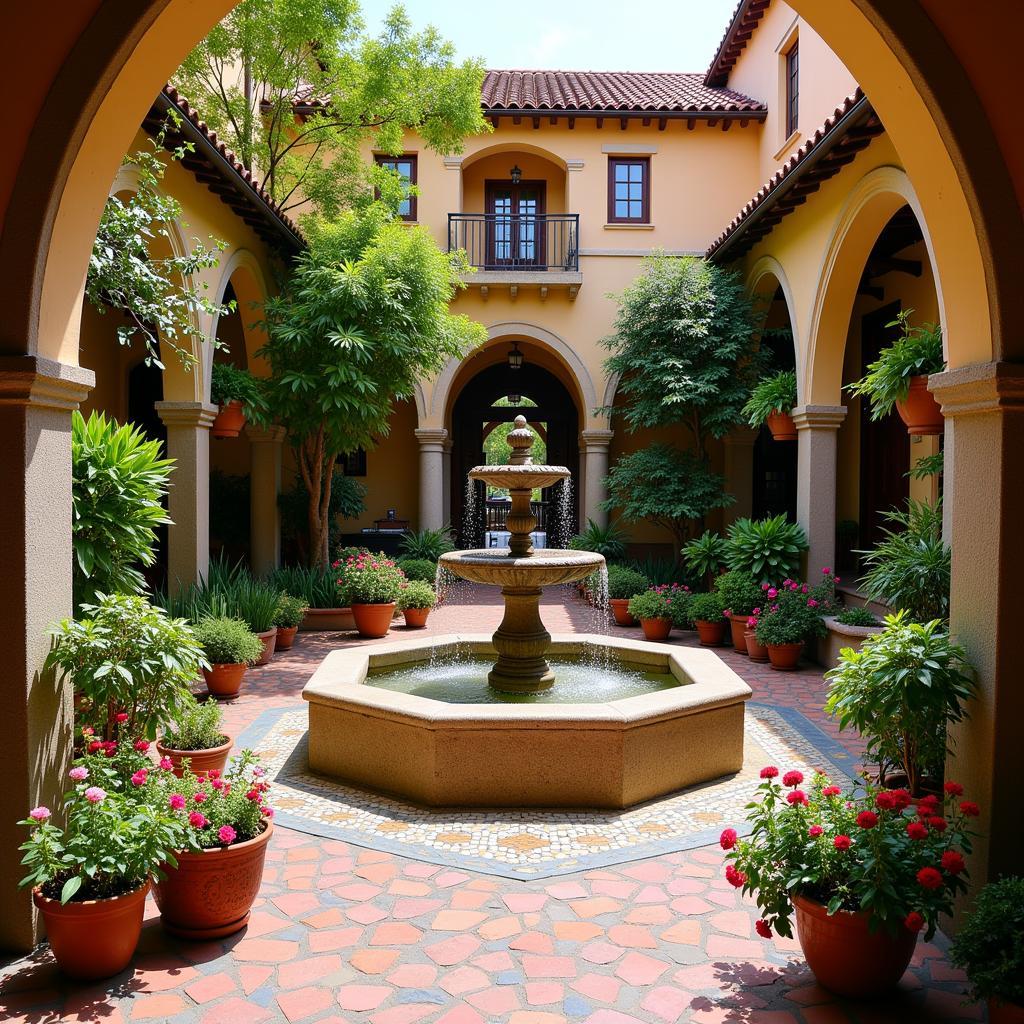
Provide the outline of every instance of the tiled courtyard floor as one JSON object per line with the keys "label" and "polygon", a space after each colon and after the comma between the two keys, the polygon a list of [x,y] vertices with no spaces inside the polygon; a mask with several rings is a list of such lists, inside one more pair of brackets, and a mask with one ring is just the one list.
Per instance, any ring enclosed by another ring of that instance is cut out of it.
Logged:
{"label": "tiled courtyard floor", "polygon": [[[723,881],[718,847],[697,849],[555,878],[521,881],[446,867],[278,828],[272,841],[262,890],[247,930],[223,941],[194,945],[165,937],[151,905],[135,967],[106,983],[79,987],[63,980],[45,950],[0,970],[0,1021],[37,1023],[150,1021],[190,1024],[262,1024],[268,1022],[403,1024],[528,1024],[664,1022],[749,1022],[753,1024],[906,1024],[983,1019],[982,1009],[963,1002],[963,980],[944,955],[945,942],[919,943],[912,968],[894,996],[874,1003],[843,1003],[816,987],[793,941],[760,939],[754,932],[755,907]],[[226,709],[227,730],[237,736],[268,708],[301,707],[300,690],[317,662],[339,642],[331,635],[301,635],[295,650],[248,674],[243,695]],[[820,711],[824,689],[820,673],[810,666],[791,674],[776,673],[723,649],[720,655],[749,682],[759,703],[797,710],[855,753],[859,752]],[[492,631],[501,616],[496,598],[485,591],[468,590],[432,615],[428,633]],[[593,610],[556,592],[545,600],[544,619],[551,632],[594,631]],[[639,636],[639,631],[612,628],[618,635]]]}

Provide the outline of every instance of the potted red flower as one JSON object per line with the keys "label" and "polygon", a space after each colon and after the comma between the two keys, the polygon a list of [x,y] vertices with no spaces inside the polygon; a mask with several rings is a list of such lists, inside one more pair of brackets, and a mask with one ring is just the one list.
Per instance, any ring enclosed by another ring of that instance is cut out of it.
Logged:
{"label": "potted red flower", "polygon": [[778,587],[764,585],[764,600],[755,630],[755,639],[767,648],[772,669],[787,671],[797,667],[806,642],[811,638],[824,635],[825,629],[823,617],[830,609],[829,604],[806,584],[787,579]]}
{"label": "potted red flower", "polygon": [[768,648],[757,640],[756,631],[761,611],[761,607],[756,607],[746,621],[746,628],[744,634],[747,652],[750,661],[760,663],[767,663],[769,659]]}
{"label": "potted red flower", "polygon": [[359,553],[347,559],[344,569],[344,581],[339,579],[339,586],[343,585],[350,600],[357,630],[363,638],[377,638],[385,636],[389,631],[401,585],[405,580],[405,575],[395,562],[382,554]]}
{"label": "potted red flower", "polygon": [[774,932],[791,939],[794,915],[799,940],[809,966],[821,986],[843,996],[870,997],[895,987],[909,965],[920,931],[930,940],[942,915],[951,913],[955,897],[966,890],[966,856],[970,851],[969,819],[978,815],[978,805],[964,799],[961,785],[947,782],[942,797],[926,797],[914,802],[907,791],[872,788],[846,793],[819,774],[804,788],[804,774],[791,770],[780,777],[777,767],[762,768],[758,797],[748,813],[749,837],[740,839],[735,829],[725,829],[719,842],[728,853],[725,874],[731,885],[753,895],[764,916],[757,923],[757,934],[769,939]]}

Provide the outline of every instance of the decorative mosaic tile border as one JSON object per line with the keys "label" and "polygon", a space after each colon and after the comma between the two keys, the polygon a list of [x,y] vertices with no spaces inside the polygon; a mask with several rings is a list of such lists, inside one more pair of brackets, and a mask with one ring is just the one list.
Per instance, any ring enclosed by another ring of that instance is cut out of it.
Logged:
{"label": "decorative mosaic tile border", "polygon": [[308,771],[306,749],[307,708],[277,709],[263,713],[237,741],[236,750],[247,746],[259,752],[275,787],[272,801],[279,824],[294,830],[438,864],[515,879],[545,878],[691,849],[715,842],[723,827],[742,823],[743,811],[759,781],[756,772],[766,762],[809,772],[819,767],[842,785],[854,778],[855,757],[796,711],[748,702],[745,728],[746,764],[740,773],[623,811],[509,809],[425,808],[316,775]]}

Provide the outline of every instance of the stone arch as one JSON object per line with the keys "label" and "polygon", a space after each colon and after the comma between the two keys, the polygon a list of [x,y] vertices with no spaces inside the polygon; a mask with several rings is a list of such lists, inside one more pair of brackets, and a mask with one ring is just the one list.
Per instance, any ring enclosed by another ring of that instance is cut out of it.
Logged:
{"label": "stone arch", "polygon": [[549,149],[531,143],[515,142],[505,142],[490,145],[466,155],[463,159],[461,165],[464,170],[479,161],[491,156],[503,153],[527,153],[548,161],[561,169],[564,173],[567,169],[567,164],[565,159]]}
{"label": "stone arch", "polygon": [[796,361],[797,375],[798,404],[802,404],[804,399],[805,382],[798,355],[801,349],[793,290],[784,267],[776,257],[769,255],[763,255],[754,264],[747,277],[746,286],[749,293],[761,297],[769,297],[774,294],[777,288],[781,288],[788,314]]}

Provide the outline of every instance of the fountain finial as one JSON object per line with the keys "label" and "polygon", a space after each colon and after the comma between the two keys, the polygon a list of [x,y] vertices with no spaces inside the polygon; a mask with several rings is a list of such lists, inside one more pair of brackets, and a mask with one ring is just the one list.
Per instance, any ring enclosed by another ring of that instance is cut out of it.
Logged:
{"label": "fountain finial", "polygon": [[520,414],[514,419],[514,428],[507,436],[507,440],[512,450],[509,459],[509,465],[532,465],[532,449],[534,442],[534,435],[528,427],[526,417]]}

